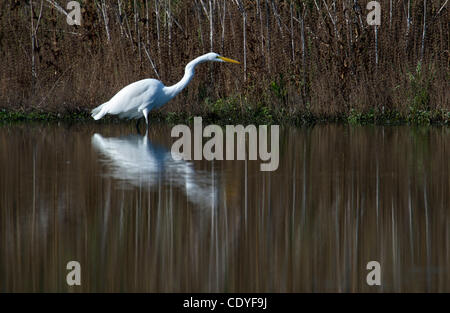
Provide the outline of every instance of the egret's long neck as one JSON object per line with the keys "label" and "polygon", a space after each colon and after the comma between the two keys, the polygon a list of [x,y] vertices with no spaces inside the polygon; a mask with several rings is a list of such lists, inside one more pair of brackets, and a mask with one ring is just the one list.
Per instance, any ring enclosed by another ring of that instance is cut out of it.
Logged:
{"label": "egret's long neck", "polygon": [[180,92],[188,85],[195,73],[195,66],[206,61],[205,55],[203,55],[193,60],[186,65],[185,69],[185,73],[183,77],[179,82],[174,85],[166,87],[164,87],[164,91],[166,95],[170,98],[174,97]]}

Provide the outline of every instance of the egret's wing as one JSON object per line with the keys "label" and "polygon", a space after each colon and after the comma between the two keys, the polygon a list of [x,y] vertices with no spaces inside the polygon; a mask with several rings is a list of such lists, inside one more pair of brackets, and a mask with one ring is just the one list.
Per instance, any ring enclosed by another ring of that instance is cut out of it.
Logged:
{"label": "egret's wing", "polygon": [[157,99],[164,85],[160,81],[153,79],[144,79],[131,84],[122,89],[108,102],[106,108],[105,106],[106,113],[113,114],[119,114],[123,117],[127,117],[132,118],[140,116],[140,111]]}

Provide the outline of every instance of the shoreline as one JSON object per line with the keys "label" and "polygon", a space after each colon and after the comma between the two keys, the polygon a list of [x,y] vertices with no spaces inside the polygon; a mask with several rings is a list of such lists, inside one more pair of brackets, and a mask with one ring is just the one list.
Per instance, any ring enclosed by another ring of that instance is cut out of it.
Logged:
{"label": "shoreline", "polygon": [[[318,124],[335,124],[389,126],[405,125],[410,126],[425,126],[429,125],[450,126],[450,112],[444,111],[424,111],[403,113],[395,111],[378,112],[374,110],[363,112],[351,109],[349,113],[327,114],[315,114],[309,111],[289,113],[282,110],[274,110],[265,107],[248,109],[244,111],[232,110],[223,110],[219,112],[212,110],[208,110],[201,112],[169,112],[157,111],[149,113],[149,121],[159,123],[163,122],[171,125],[180,124],[192,124],[194,116],[201,116],[204,121],[209,124],[225,125],[232,124],[255,124],[260,125],[265,124],[269,125],[276,124],[284,126],[310,126]],[[93,121],[89,110],[72,112],[56,112],[41,110],[33,110],[29,111],[0,109],[0,125],[5,124],[35,122],[82,122]],[[105,123],[127,121],[116,116],[108,116],[96,122]]]}

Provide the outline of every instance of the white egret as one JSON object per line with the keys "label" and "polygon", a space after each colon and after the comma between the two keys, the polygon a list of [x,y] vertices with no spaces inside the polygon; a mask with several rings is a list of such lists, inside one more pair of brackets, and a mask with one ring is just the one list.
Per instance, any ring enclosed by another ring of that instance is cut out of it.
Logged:
{"label": "white egret", "polygon": [[99,106],[92,110],[92,117],[97,120],[108,114],[120,115],[118,117],[132,119],[144,116],[148,129],[148,114],[150,110],[159,108],[173,98],[185,88],[191,80],[195,73],[194,69],[198,64],[209,61],[216,62],[228,62],[240,64],[238,61],[223,57],[215,53],[211,52],[196,58],[187,64],[185,68],[185,73],[182,79],[174,85],[170,86],[165,86],[161,81],[154,79],[144,79],[133,83],[123,88],[107,102]]}

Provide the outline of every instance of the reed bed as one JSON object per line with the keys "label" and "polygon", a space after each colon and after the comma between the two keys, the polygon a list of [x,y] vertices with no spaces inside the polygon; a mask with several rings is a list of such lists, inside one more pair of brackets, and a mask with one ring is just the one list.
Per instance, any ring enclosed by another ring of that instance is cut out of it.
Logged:
{"label": "reed bed", "polygon": [[380,1],[382,8],[381,26],[367,25],[366,1],[346,0],[342,1],[318,0],[290,1],[262,0],[253,1],[207,0],[184,1],[158,0],[153,1],[111,0],[79,1],[82,13],[81,26],[69,25],[66,20],[66,1],[44,0],[19,1],[13,0],[0,2],[0,107],[10,111],[85,112],[106,101],[122,87],[134,81],[149,77],[159,78],[168,85],[179,80],[188,61],[201,54],[212,51],[240,60],[242,66],[209,64],[200,66],[195,78],[188,88],[165,108],[165,112],[181,112],[200,115],[206,112],[235,110],[242,112],[251,107],[287,116],[308,115],[331,117],[342,116],[358,119],[358,114],[381,115],[394,112],[412,119],[449,119],[449,46],[448,1],[405,0],[401,1]]}

